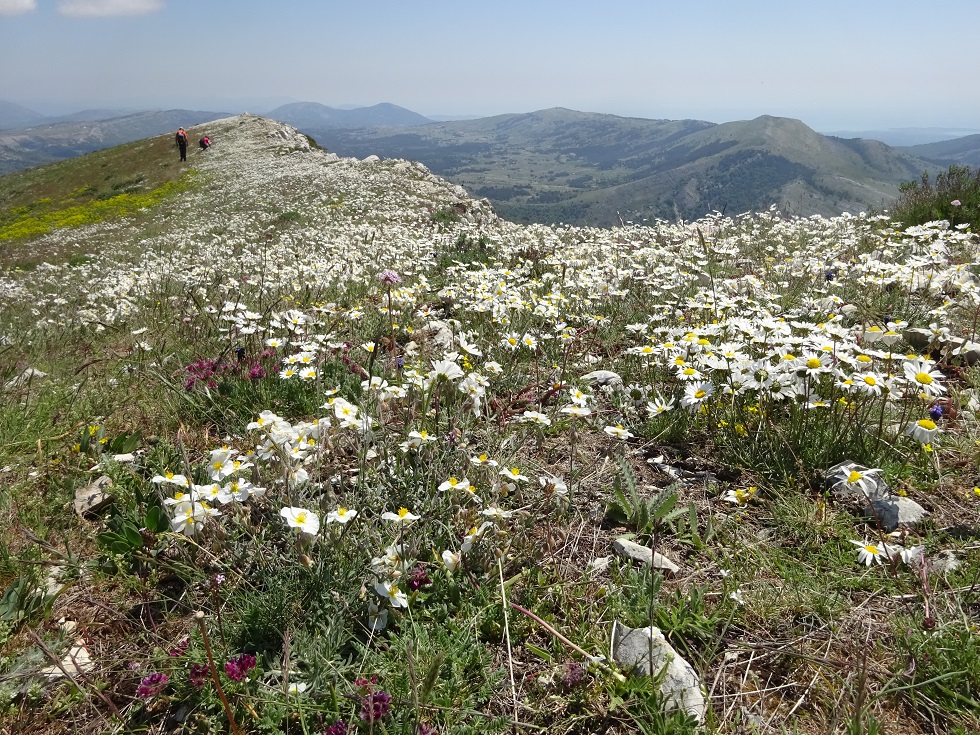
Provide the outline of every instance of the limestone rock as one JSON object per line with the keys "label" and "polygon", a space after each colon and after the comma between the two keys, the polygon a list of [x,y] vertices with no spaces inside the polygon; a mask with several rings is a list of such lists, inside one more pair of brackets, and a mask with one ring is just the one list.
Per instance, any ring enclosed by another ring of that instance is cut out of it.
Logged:
{"label": "limestone rock", "polygon": [[706,703],[700,678],[691,665],[678,654],[666,640],[660,630],[653,626],[640,629],[632,629],[616,621],[614,625],[612,640],[612,656],[617,663],[637,676],[664,676],[659,688],[666,699],[667,712],[682,710],[697,719],[698,723],[703,723],[706,710]]}
{"label": "limestone rock", "polygon": [[597,370],[582,376],[582,379],[591,385],[596,386],[617,388],[623,386],[623,381],[620,375],[612,371],[604,370]]}
{"label": "limestone rock", "polygon": [[111,479],[107,476],[103,475],[85,487],[75,491],[74,507],[77,514],[81,517],[89,517],[97,515],[106,507],[113,502],[113,498],[108,494],[106,488],[112,485]]}
{"label": "limestone rock", "polygon": [[927,351],[935,338],[931,330],[923,328],[910,328],[903,331],[902,336],[909,345],[918,352],[922,353]]}
{"label": "limestone rock", "polygon": [[884,532],[889,533],[895,530],[900,526],[914,526],[922,521],[928,516],[928,512],[916,502],[906,497],[896,496],[890,496],[872,501],[873,508],[865,507],[864,514],[869,517],[876,518]]}
{"label": "limestone rock", "polygon": [[617,555],[662,571],[668,576],[674,576],[680,571],[680,567],[670,559],[642,545],[627,539],[615,539],[612,544],[613,550]]}
{"label": "limestone rock", "polygon": [[451,324],[442,320],[432,320],[426,324],[422,331],[424,333],[434,333],[433,342],[436,346],[446,349],[450,349],[455,343],[453,332],[453,328]]}
{"label": "limestone rock", "polygon": [[83,638],[78,638],[66,656],[61,660],[60,665],[53,665],[40,670],[40,674],[51,680],[63,679],[67,674],[74,677],[92,670],[94,663],[87,649]]}
{"label": "limestone rock", "polygon": [[32,368],[27,368],[16,377],[8,381],[4,385],[5,389],[11,389],[20,387],[38,379],[46,377],[47,374],[39,370]]}
{"label": "limestone rock", "polygon": [[361,162],[367,164],[371,164],[380,162],[380,157],[372,154],[364,158]]}

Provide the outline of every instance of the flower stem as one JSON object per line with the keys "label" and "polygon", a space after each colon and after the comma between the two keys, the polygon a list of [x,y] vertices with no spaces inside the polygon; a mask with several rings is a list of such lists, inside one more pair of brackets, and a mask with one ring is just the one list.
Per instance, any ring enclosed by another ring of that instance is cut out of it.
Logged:
{"label": "flower stem", "polygon": [[201,610],[194,614],[200,628],[213,679],[217,692],[226,712],[232,730],[235,735],[244,735],[242,730],[240,730],[234,718],[230,705],[222,688],[213,656],[204,620],[205,616]]}

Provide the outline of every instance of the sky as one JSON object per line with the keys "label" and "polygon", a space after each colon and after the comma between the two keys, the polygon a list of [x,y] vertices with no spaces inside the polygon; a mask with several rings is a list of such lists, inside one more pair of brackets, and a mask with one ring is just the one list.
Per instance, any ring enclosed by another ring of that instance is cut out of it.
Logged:
{"label": "sky", "polygon": [[820,131],[936,127],[980,129],[980,17],[976,0],[809,0],[670,0],[495,0],[491,2],[283,0],[0,0],[0,98],[49,115],[103,107],[265,112],[286,101],[311,101],[333,106],[393,103],[426,115],[493,115],[559,107],[629,116],[726,122],[765,114],[797,118]]}

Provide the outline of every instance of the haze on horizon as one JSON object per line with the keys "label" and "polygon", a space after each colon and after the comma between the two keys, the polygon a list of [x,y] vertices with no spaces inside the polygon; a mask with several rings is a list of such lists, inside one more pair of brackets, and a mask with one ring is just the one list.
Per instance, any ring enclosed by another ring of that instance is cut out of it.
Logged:
{"label": "haze on horizon", "polygon": [[936,0],[928,5],[907,0],[808,3],[708,0],[689,4],[611,0],[602,5],[581,0],[470,4],[449,2],[338,4],[301,0],[276,4],[251,0],[214,0],[206,4],[182,0],[0,0],[0,97],[49,115],[95,107],[182,108],[263,112],[287,101],[312,101],[332,105],[391,102],[427,115],[490,115],[555,107],[651,118],[693,118],[722,122],[766,114],[797,118],[820,130],[914,127],[980,129],[980,88],[971,77],[980,64],[980,17],[969,0]]}

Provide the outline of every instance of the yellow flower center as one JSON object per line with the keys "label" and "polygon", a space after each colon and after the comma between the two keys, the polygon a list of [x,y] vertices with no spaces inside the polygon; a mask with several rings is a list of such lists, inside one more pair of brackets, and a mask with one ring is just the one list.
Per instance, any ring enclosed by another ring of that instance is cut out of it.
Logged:
{"label": "yellow flower center", "polygon": [[933,382],[933,378],[929,374],[925,372],[918,372],[915,377],[916,381],[920,383],[925,385],[929,385]]}
{"label": "yellow flower center", "polygon": [[303,524],[305,523],[307,518],[306,513],[299,513],[296,517],[296,522],[299,524]]}
{"label": "yellow flower center", "polygon": [[858,481],[863,477],[862,473],[855,470],[852,470],[849,475],[847,479],[847,483],[850,484],[856,483]]}
{"label": "yellow flower center", "polygon": [[818,358],[813,357],[808,359],[806,364],[807,368],[814,369],[821,367],[822,363]]}
{"label": "yellow flower center", "polygon": [[865,376],[863,380],[867,385],[871,386],[875,386],[876,384],[876,379],[872,376]]}
{"label": "yellow flower center", "polygon": [[916,422],[919,427],[928,431],[932,431],[936,429],[936,424],[932,421],[928,419],[923,419]]}
{"label": "yellow flower center", "polygon": [[695,394],[695,399],[700,399],[704,398],[707,395],[705,390],[698,390]]}

